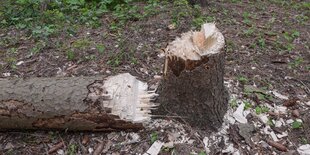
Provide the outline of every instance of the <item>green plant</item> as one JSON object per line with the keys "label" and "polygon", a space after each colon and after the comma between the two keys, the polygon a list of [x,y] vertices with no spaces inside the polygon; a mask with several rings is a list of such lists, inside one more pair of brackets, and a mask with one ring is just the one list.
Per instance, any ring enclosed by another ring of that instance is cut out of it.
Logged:
{"label": "green plant", "polygon": [[245,110],[246,110],[252,107],[252,104],[250,102],[246,101],[242,102],[245,104],[244,109]]}
{"label": "green plant", "polygon": [[201,153],[200,151],[198,155],[207,155],[204,151],[201,151]]}
{"label": "green plant", "polygon": [[77,148],[78,148],[76,144],[70,144],[68,148],[68,153],[66,154],[71,155],[75,155],[77,152]]}
{"label": "green plant", "polygon": [[267,124],[270,126],[275,126],[275,124],[274,124],[272,119],[270,118],[268,118]]}
{"label": "green plant", "polygon": [[73,47],[79,49],[83,49],[84,50],[90,46],[92,42],[90,40],[86,39],[77,39],[79,40],[75,40],[72,44]]}
{"label": "green plant", "polygon": [[245,30],[243,30],[243,34],[248,37],[251,36],[253,36],[254,33],[256,28],[255,27],[251,27]]}
{"label": "green plant", "polygon": [[9,64],[12,69],[16,69],[17,68],[16,64],[16,60],[17,61],[15,57],[9,57],[5,59],[5,61],[8,65]]}
{"label": "green plant", "polygon": [[259,38],[258,40],[258,44],[261,48],[265,48],[266,46],[265,39],[263,38]]}
{"label": "green plant", "polygon": [[257,106],[255,109],[256,114],[258,114],[258,115],[263,113],[267,113],[269,110],[269,108],[265,106]]}
{"label": "green plant", "polygon": [[292,128],[295,129],[303,128],[302,127],[302,122],[297,121],[295,120],[292,124]]}
{"label": "green plant", "polygon": [[181,20],[186,18],[192,15],[192,10],[187,0],[175,0],[177,1],[173,1],[173,6],[174,4],[172,12],[172,23],[176,25],[177,26],[178,26]]}
{"label": "green plant", "polygon": [[245,23],[247,25],[251,25],[252,21],[250,20],[251,16],[252,15],[248,12],[245,12],[242,14],[243,18],[243,23]]}
{"label": "green plant", "polygon": [[230,99],[230,105],[233,109],[234,108],[238,106],[237,100],[236,99],[232,99],[231,101]]}
{"label": "green plant", "polygon": [[153,134],[152,132],[150,138],[151,136],[151,144],[153,144],[157,139],[158,141],[158,136],[157,132],[153,132]]}
{"label": "green plant", "polygon": [[41,52],[46,46],[46,42],[42,40],[39,40],[35,45],[30,51],[30,55],[33,55]]}
{"label": "green plant", "polygon": [[90,55],[86,55],[84,58],[87,60],[95,60],[96,58],[96,56],[92,54]]}
{"label": "green plant", "polygon": [[37,38],[42,37],[46,38],[55,33],[56,32],[56,28],[55,25],[48,25],[46,26],[36,26],[32,31],[32,35]]}
{"label": "green plant", "polygon": [[99,53],[102,54],[103,54],[105,50],[105,46],[102,44],[97,44],[96,47]]}
{"label": "green plant", "polygon": [[309,143],[307,139],[304,137],[303,137],[299,138],[299,139],[302,145],[303,144],[308,144]]}
{"label": "green plant", "polygon": [[70,50],[69,50],[66,52],[67,58],[70,62],[71,61],[75,59],[75,55],[74,51]]}
{"label": "green plant", "polygon": [[238,79],[238,80],[241,84],[245,84],[248,83],[248,79],[247,78],[243,76],[239,76]]}
{"label": "green plant", "polygon": [[7,52],[9,54],[17,54],[18,53],[18,49],[14,47],[10,48],[9,48]]}
{"label": "green plant", "polygon": [[297,58],[293,60],[293,61],[288,64],[289,68],[295,68],[299,67],[302,62],[304,61],[302,57],[297,57]]}

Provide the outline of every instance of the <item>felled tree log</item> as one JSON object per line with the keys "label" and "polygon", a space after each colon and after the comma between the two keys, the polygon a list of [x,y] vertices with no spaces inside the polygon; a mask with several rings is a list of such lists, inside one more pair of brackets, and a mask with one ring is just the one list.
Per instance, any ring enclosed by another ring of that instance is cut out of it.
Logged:
{"label": "felled tree log", "polygon": [[127,73],[108,77],[61,77],[18,79],[0,79],[0,130],[25,129],[50,129],[84,131],[134,130],[143,128],[143,123],[148,121],[153,117],[165,115],[176,116],[184,121],[188,122],[191,126],[213,130],[220,126],[222,121],[223,116],[226,111],[228,97],[223,83],[224,67],[224,37],[215,26],[212,22],[203,25],[201,32],[187,32],[168,45],[165,54],[164,76],[157,91],[148,91],[147,84],[138,80],[134,77]]}
{"label": "felled tree log", "polygon": [[225,57],[224,44],[224,37],[215,26],[213,23],[207,23],[202,26],[201,32],[188,32],[184,34],[179,38],[169,44],[165,53],[166,58],[164,70],[164,77],[157,92],[159,95],[157,100],[160,104],[159,108],[153,113],[164,115],[176,116],[181,118],[192,126],[207,129],[213,131],[222,125],[222,119],[227,110],[228,95],[224,85],[223,77],[224,75],[224,61]]}
{"label": "felled tree log", "polygon": [[92,77],[65,77],[18,79],[0,79],[0,130],[17,129],[47,129],[70,130],[104,131],[115,130],[134,130],[143,128],[142,122],[150,119],[150,108],[154,106],[150,101],[155,94],[147,91],[147,84],[143,83],[127,73],[106,78]]}

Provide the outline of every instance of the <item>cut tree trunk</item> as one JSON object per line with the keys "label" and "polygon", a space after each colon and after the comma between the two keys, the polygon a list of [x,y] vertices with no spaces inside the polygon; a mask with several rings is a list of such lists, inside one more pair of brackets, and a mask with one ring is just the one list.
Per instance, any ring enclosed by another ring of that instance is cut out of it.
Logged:
{"label": "cut tree trunk", "polygon": [[157,91],[148,91],[147,84],[138,80],[134,77],[127,73],[108,77],[61,77],[41,78],[19,79],[0,79],[0,130],[25,129],[49,129],[83,131],[137,130],[143,128],[144,123],[149,121],[152,117],[156,117],[164,115],[176,116],[187,122],[194,127],[204,128],[213,130],[220,126],[222,121],[223,116],[226,111],[228,97],[223,83],[224,67],[224,37],[215,26],[213,23],[207,23],[202,26],[201,32],[187,32],[168,45],[165,53],[166,57],[164,71],[164,76]]}
{"label": "cut tree trunk", "polygon": [[165,51],[166,58],[164,70],[164,77],[157,92],[159,95],[157,101],[161,105],[153,113],[164,115],[176,116],[188,123],[193,127],[198,127],[202,129],[210,129],[207,131],[213,131],[220,127],[222,123],[223,117],[227,110],[228,96],[227,92],[224,86],[223,75],[224,77],[224,61],[225,57],[224,44],[224,37],[215,26],[213,23],[207,23],[202,26],[202,30],[199,32],[188,32],[184,34],[179,38],[169,44]]}
{"label": "cut tree trunk", "polygon": [[156,94],[147,91],[147,85],[127,73],[106,78],[92,77],[66,77],[19,79],[0,79],[0,129],[4,130],[13,129],[47,129],[70,130],[104,131],[115,130],[134,130],[143,128],[142,122],[149,119],[150,108],[155,105],[149,101]]}

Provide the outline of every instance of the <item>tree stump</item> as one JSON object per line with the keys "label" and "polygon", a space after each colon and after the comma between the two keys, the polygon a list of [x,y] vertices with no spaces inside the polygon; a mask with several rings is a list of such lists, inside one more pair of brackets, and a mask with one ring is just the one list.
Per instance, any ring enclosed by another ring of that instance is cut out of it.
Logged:
{"label": "tree stump", "polygon": [[157,101],[160,105],[158,109],[154,111],[155,114],[175,116],[182,118],[182,120],[188,122],[191,126],[214,131],[222,124],[222,119],[227,110],[228,96],[227,92],[224,86],[223,75],[224,77],[224,62],[225,58],[224,45],[224,37],[215,26],[213,23],[207,23],[202,26],[201,32],[188,32],[184,34],[179,38],[169,44],[165,51],[164,77],[157,92],[159,95]]}

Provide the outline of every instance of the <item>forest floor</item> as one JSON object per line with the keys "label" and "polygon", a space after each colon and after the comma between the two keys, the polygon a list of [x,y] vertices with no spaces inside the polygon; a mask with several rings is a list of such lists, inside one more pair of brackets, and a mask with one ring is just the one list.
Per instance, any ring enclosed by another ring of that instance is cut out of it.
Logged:
{"label": "forest floor", "polygon": [[[138,2],[133,5],[125,4],[113,11],[109,11],[99,15],[92,15],[91,10],[85,11],[78,18],[79,22],[68,22],[68,18],[61,11],[49,10],[43,12],[42,19],[29,23],[30,17],[11,16],[9,8],[3,11],[7,3],[3,0],[0,9],[0,23],[0,78],[21,77],[83,76],[100,75],[114,75],[119,73],[128,72],[149,83],[157,75],[162,76],[163,58],[157,57],[168,44],[183,33],[192,30],[199,30],[201,24],[206,21],[215,22],[217,26],[224,35],[226,40],[226,52],[225,83],[230,93],[229,109],[220,132],[209,135],[200,135],[198,131],[181,122],[166,118],[151,122],[147,129],[136,132],[90,133],[86,132],[80,133],[46,131],[0,132],[0,154],[47,154],[51,149],[56,148],[53,154],[90,154],[102,147],[102,154],[144,154],[156,140],[165,143],[159,154],[220,154],[224,153],[257,154],[295,154],[310,151],[310,43],[309,38],[310,34],[310,2],[272,0],[268,1],[210,0],[205,8],[187,5],[182,0],[178,2]],[[241,118],[246,117],[246,122]],[[27,16],[24,12],[19,13]]]}

